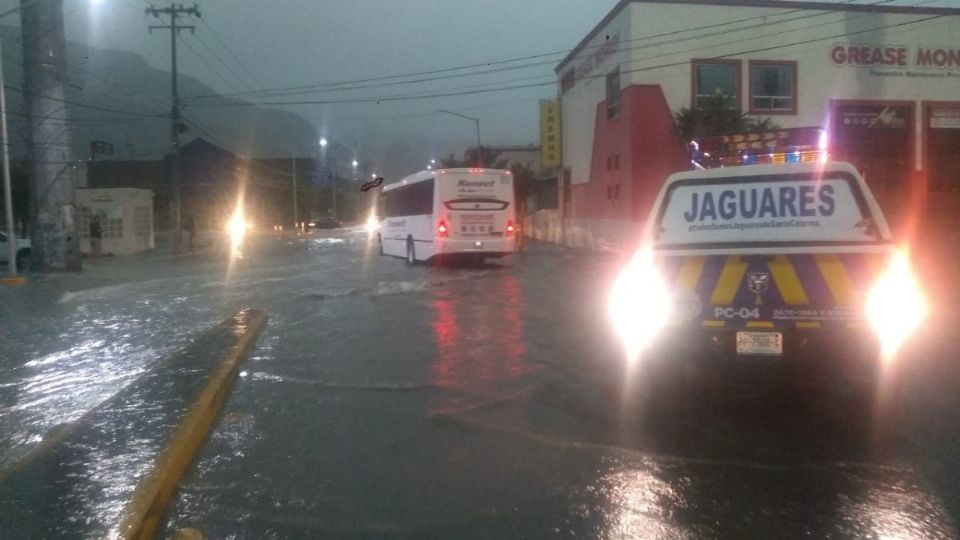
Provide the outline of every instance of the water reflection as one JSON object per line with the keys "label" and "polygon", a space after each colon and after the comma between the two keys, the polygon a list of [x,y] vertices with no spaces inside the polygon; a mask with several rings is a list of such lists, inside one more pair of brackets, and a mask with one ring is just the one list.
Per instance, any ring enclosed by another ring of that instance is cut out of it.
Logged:
{"label": "water reflection", "polygon": [[[442,286],[431,288],[433,298],[430,304],[434,312],[433,327],[436,345],[436,357],[431,367],[431,381],[434,386],[476,397],[495,397],[513,381],[531,372],[533,367],[524,360],[525,344],[523,311],[524,307],[522,286],[516,276],[500,274],[495,280],[479,280],[472,288],[476,295],[487,296],[481,300],[461,288],[455,290]],[[457,405],[445,397],[434,412],[451,412]]]}

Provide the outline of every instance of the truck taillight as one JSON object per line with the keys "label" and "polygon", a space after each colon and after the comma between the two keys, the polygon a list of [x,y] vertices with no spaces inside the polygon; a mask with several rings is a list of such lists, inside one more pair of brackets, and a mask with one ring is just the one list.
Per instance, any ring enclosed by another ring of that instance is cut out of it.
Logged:
{"label": "truck taillight", "polygon": [[446,222],[443,220],[441,220],[438,225],[438,229],[437,230],[440,237],[447,237],[448,232],[448,228]]}
{"label": "truck taillight", "polygon": [[506,228],[506,234],[509,236],[513,234],[515,230],[515,228],[512,220],[508,220]]}

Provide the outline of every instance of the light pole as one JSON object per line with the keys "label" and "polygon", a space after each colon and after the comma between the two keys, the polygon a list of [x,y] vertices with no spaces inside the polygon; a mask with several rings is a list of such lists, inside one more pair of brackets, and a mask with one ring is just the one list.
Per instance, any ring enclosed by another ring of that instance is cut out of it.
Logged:
{"label": "light pole", "polygon": [[483,167],[481,142],[480,135],[480,119],[477,117],[473,117],[452,111],[439,109],[438,108],[437,112],[448,114],[469,120],[475,122],[476,130],[477,157],[478,167]]}
{"label": "light pole", "polygon": [[[10,277],[14,279],[17,275],[16,246],[16,236],[14,228],[12,201],[12,186],[9,155],[9,142],[7,124],[7,119],[2,60],[0,60],[0,124],[2,128],[3,146],[3,174],[4,196],[5,216],[7,231],[8,267]],[[0,58],[2,58],[2,50],[0,50]]]}

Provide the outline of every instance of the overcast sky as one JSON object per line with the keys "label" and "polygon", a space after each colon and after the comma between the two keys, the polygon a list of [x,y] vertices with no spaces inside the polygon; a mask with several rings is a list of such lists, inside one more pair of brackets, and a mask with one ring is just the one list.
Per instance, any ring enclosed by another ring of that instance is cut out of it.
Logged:
{"label": "overcast sky", "polygon": [[[181,70],[223,93],[256,89],[288,87],[411,73],[569,50],[617,3],[613,0],[283,0],[205,0],[198,3],[203,14],[194,36],[184,33],[180,52]],[[474,127],[470,121],[432,112],[441,107],[481,118],[483,144],[512,144],[537,142],[537,100],[554,96],[556,89],[550,85],[506,92],[370,104],[332,104],[289,107],[332,139],[362,146],[365,140],[383,144],[384,140],[437,141],[437,154],[474,142]],[[154,68],[169,69],[169,33],[148,34],[147,25],[167,23],[144,15],[145,0],[64,0],[68,39],[86,42],[97,47],[129,50],[143,55]],[[308,100],[394,95],[469,88],[474,85],[550,81],[561,54],[540,58],[544,65],[512,71],[412,85],[380,86],[336,92],[276,96],[271,99]],[[896,0],[896,3],[960,7],[960,0]]]}

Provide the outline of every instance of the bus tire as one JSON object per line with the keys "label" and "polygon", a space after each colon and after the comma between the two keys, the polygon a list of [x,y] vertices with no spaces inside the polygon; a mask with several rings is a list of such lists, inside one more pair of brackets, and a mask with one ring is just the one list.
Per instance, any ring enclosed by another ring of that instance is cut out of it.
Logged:
{"label": "bus tire", "polygon": [[413,239],[408,237],[406,245],[406,260],[407,264],[412,266],[416,263],[415,250]]}

